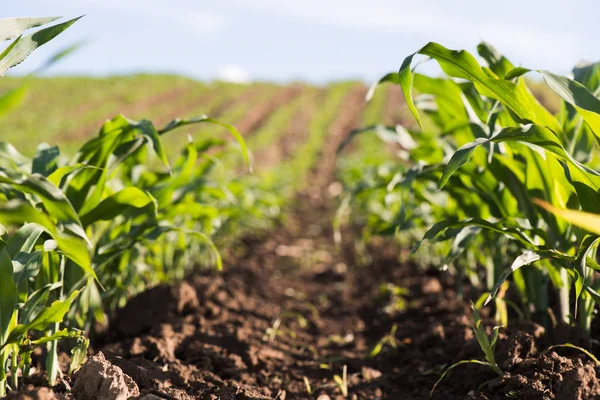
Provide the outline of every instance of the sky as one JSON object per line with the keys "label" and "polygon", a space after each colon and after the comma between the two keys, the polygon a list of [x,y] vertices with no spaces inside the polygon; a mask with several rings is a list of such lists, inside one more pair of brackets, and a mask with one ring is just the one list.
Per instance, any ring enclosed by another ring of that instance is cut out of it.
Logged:
{"label": "sky", "polygon": [[[359,79],[371,82],[387,72],[398,69],[404,58],[430,41],[436,41],[448,48],[473,51],[481,39],[491,43],[515,64],[534,69],[548,69],[565,75],[580,60],[600,61],[600,25],[596,22],[600,11],[600,0],[556,0],[506,0],[501,2],[462,0],[368,0],[105,0],[22,0],[18,2],[3,0],[0,17],[61,15],[70,18],[85,14],[83,18],[53,41],[42,47],[14,72],[23,74],[33,70],[54,53],[75,42],[84,40],[84,46],[48,70],[46,74],[102,75],[136,73],[178,73],[199,79],[262,80],[283,82],[301,80],[318,83],[344,79]],[[427,63],[424,68],[433,72],[435,68]]]}

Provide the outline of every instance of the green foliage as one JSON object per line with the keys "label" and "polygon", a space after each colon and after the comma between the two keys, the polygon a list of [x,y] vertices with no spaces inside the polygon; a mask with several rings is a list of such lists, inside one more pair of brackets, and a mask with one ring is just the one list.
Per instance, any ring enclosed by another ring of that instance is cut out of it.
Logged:
{"label": "green foliage", "polygon": [[[450,50],[436,43],[430,43],[406,58],[398,71],[387,74],[377,84],[399,84],[406,99],[406,105],[421,128],[421,132],[386,128],[389,134],[398,138],[402,151],[398,161],[377,166],[345,179],[349,203],[356,211],[358,220],[366,224],[367,234],[392,234],[405,244],[416,243],[415,250],[425,245],[434,251],[417,253],[424,263],[436,263],[458,275],[458,290],[461,294],[462,277],[468,277],[476,286],[483,282],[490,294],[488,302],[494,299],[503,283],[509,281],[520,294],[523,317],[549,324],[547,286],[556,288],[559,305],[555,312],[563,322],[577,322],[589,330],[594,299],[598,299],[593,272],[598,267],[594,257],[599,232],[590,213],[600,213],[600,174],[598,170],[596,139],[600,133],[599,63],[573,69],[573,78],[562,77],[545,70],[536,71],[562,102],[559,112],[553,115],[532,93],[523,75],[533,71],[515,66],[486,42],[478,46],[479,60],[467,51]],[[448,78],[433,78],[416,73],[412,66],[414,58],[421,55],[436,60]],[[376,84],[368,95],[373,96]]]}
{"label": "green foliage", "polygon": [[[234,127],[203,115],[185,120],[175,119],[159,130],[148,120],[133,121],[120,114],[103,125],[97,136],[86,141],[71,160],[61,156],[60,148],[43,143],[38,146],[33,157],[27,157],[7,142],[0,142],[0,397],[6,393],[9,370],[12,388],[19,388],[18,369],[27,377],[34,347],[48,346],[46,366],[50,383],[54,383],[58,372],[57,341],[63,339],[76,340],[70,372],[77,369],[84,360],[88,343],[85,334],[108,313],[124,303],[126,299],[149,285],[176,278],[182,278],[203,260],[212,261],[217,268],[222,268],[221,257],[213,241],[223,233],[223,227],[244,222],[249,211],[265,216],[253,201],[239,202],[244,195],[257,194],[234,182],[216,180],[211,173],[217,162],[219,151],[226,151],[227,141],[209,136],[196,141],[190,137],[172,165],[162,139],[178,128],[211,125],[228,130],[234,137],[245,161],[249,166],[249,155],[243,138]],[[37,32],[27,37],[19,36],[0,56],[2,66],[8,68],[72,24],[76,19]],[[11,19],[0,21],[0,37],[7,39],[19,34],[22,30],[48,22],[54,19]],[[0,103],[6,109],[14,106],[11,97],[3,97]]]}

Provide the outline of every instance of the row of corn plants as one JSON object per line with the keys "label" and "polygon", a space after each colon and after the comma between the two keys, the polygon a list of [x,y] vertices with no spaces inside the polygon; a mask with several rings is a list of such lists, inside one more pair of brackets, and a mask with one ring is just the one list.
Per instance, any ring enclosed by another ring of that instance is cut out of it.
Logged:
{"label": "row of corn plants", "polygon": [[[595,213],[600,213],[600,181],[597,140],[600,135],[600,63],[581,65],[573,69],[569,78],[546,71],[516,67],[489,44],[481,43],[477,48],[479,60],[469,52],[450,50],[433,41],[405,59],[399,71],[387,74],[377,84],[392,83],[401,87],[408,107],[421,129],[379,126],[353,132],[351,136],[371,130],[395,144],[399,157],[395,162],[377,165],[347,179],[348,204],[361,210],[367,234],[388,234],[397,236],[402,243],[415,245],[413,251],[427,244],[433,251],[417,252],[415,256],[429,263],[435,263],[457,275],[460,294],[466,278],[488,291],[477,307],[494,302],[498,324],[507,325],[507,308],[513,309],[519,318],[537,321],[549,327],[554,316],[561,322],[579,325],[589,332],[600,285],[594,274],[600,270],[596,257],[600,229],[594,223]],[[552,113],[533,95],[524,76],[536,72],[561,101],[559,113]],[[416,73],[413,60],[417,56],[436,61],[447,77],[437,78]],[[517,302],[504,299],[509,284],[519,296]],[[480,336],[483,350],[491,348]]]}
{"label": "row of corn plants", "polygon": [[[230,184],[214,181],[210,172],[219,165],[218,154],[230,148],[224,140],[208,134],[195,141],[191,136],[172,164],[163,145],[163,138],[179,128],[201,124],[219,125],[233,134],[246,161],[248,154],[243,138],[233,127],[204,116],[183,120],[176,119],[159,130],[148,120],[132,121],[121,115],[105,123],[96,136],[84,143],[72,159],[61,156],[59,148],[44,143],[38,146],[33,157],[27,157],[7,142],[0,142],[0,397],[6,395],[8,388],[19,389],[20,377],[27,377],[30,371],[32,350],[41,346],[47,347],[46,368],[50,383],[54,383],[59,373],[58,358],[58,340],[67,339],[74,343],[71,370],[75,370],[85,357],[90,330],[130,296],[152,284],[183,277],[201,259],[221,268],[221,259],[213,241],[236,222],[243,220],[248,209],[255,205],[240,201]],[[69,27],[75,20],[44,28],[28,36],[22,34],[25,30],[52,22],[54,18],[12,18],[0,21],[0,41],[15,38],[0,56],[0,73],[19,63],[32,51]],[[0,106],[7,108],[15,100],[15,90],[0,98]]]}

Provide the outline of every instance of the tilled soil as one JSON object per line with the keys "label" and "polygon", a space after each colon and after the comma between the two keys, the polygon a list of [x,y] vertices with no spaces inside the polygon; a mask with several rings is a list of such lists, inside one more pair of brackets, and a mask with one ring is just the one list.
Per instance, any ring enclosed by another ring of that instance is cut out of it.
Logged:
{"label": "tilled soil", "polygon": [[[467,302],[456,297],[453,279],[434,270],[420,271],[413,265],[399,262],[397,248],[391,243],[377,241],[369,246],[370,265],[358,266],[359,255],[352,244],[352,232],[344,232],[345,245],[337,249],[331,238],[328,203],[315,195],[302,197],[296,210],[279,229],[264,237],[244,241],[243,251],[228,255],[225,271],[218,275],[208,272],[200,273],[177,285],[155,287],[135,297],[113,317],[108,334],[95,343],[96,358],[72,379],[54,389],[40,388],[11,398],[51,398],[55,395],[79,398],[100,398],[98,391],[91,395],[85,391],[92,387],[104,388],[106,399],[135,383],[128,395],[150,399],[276,399],[345,398],[334,377],[347,370],[348,399],[425,399],[445,367],[461,359],[483,359],[470,327],[471,317]],[[467,365],[456,368],[435,390],[433,399],[600,399],[598,368],[586,355],[567,348],[540,354],[549,344],[568,342],[585,345],[576,331],[559,326],[550,336],[537,324],[522,324],[502,331],[497,348],[498,363],[506,373],[501,378],[482,366]],[[376,358],[367,357],[375,344],[391,332],[395,324],[394,340],[385,342]],[[403,288],[396,297],[382,295],[381,284]],[[61,394],[68,386],[73,388],[73,393]]]}

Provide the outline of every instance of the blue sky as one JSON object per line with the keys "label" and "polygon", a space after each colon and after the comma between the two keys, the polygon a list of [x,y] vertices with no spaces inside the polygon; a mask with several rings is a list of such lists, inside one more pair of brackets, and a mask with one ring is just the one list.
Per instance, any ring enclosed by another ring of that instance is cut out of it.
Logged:
{"label": "blue sky", "polygon": [[532,68],[543,68],[566,74],[574,64],[582,59],[593,61],[600,60],[600,25],[596,22],[600,11],[600,2],[595,0],[555,1],[506,0],[501,2],[448,0],[393,1],[389,0],[200,0],[22,0],[3,4],[0,17],[63,15],[67,17],[87,15],[54,41],[42,48],[17,69],[21,74],[33,69],[52,53],[83,38],[88,42],[83,48],[51,69],[51,74],[88,74],[99,75],[138,72],[164,72],[179,73],[202,79],[209,79],[225,74],[262,80],[281,81],[300,79],[315,82],[352,78],[372,81],[384,73],[398,68],[404,57],[432,40],[451,48],[473,50],[482,38],[494,45],[515,63]]}

